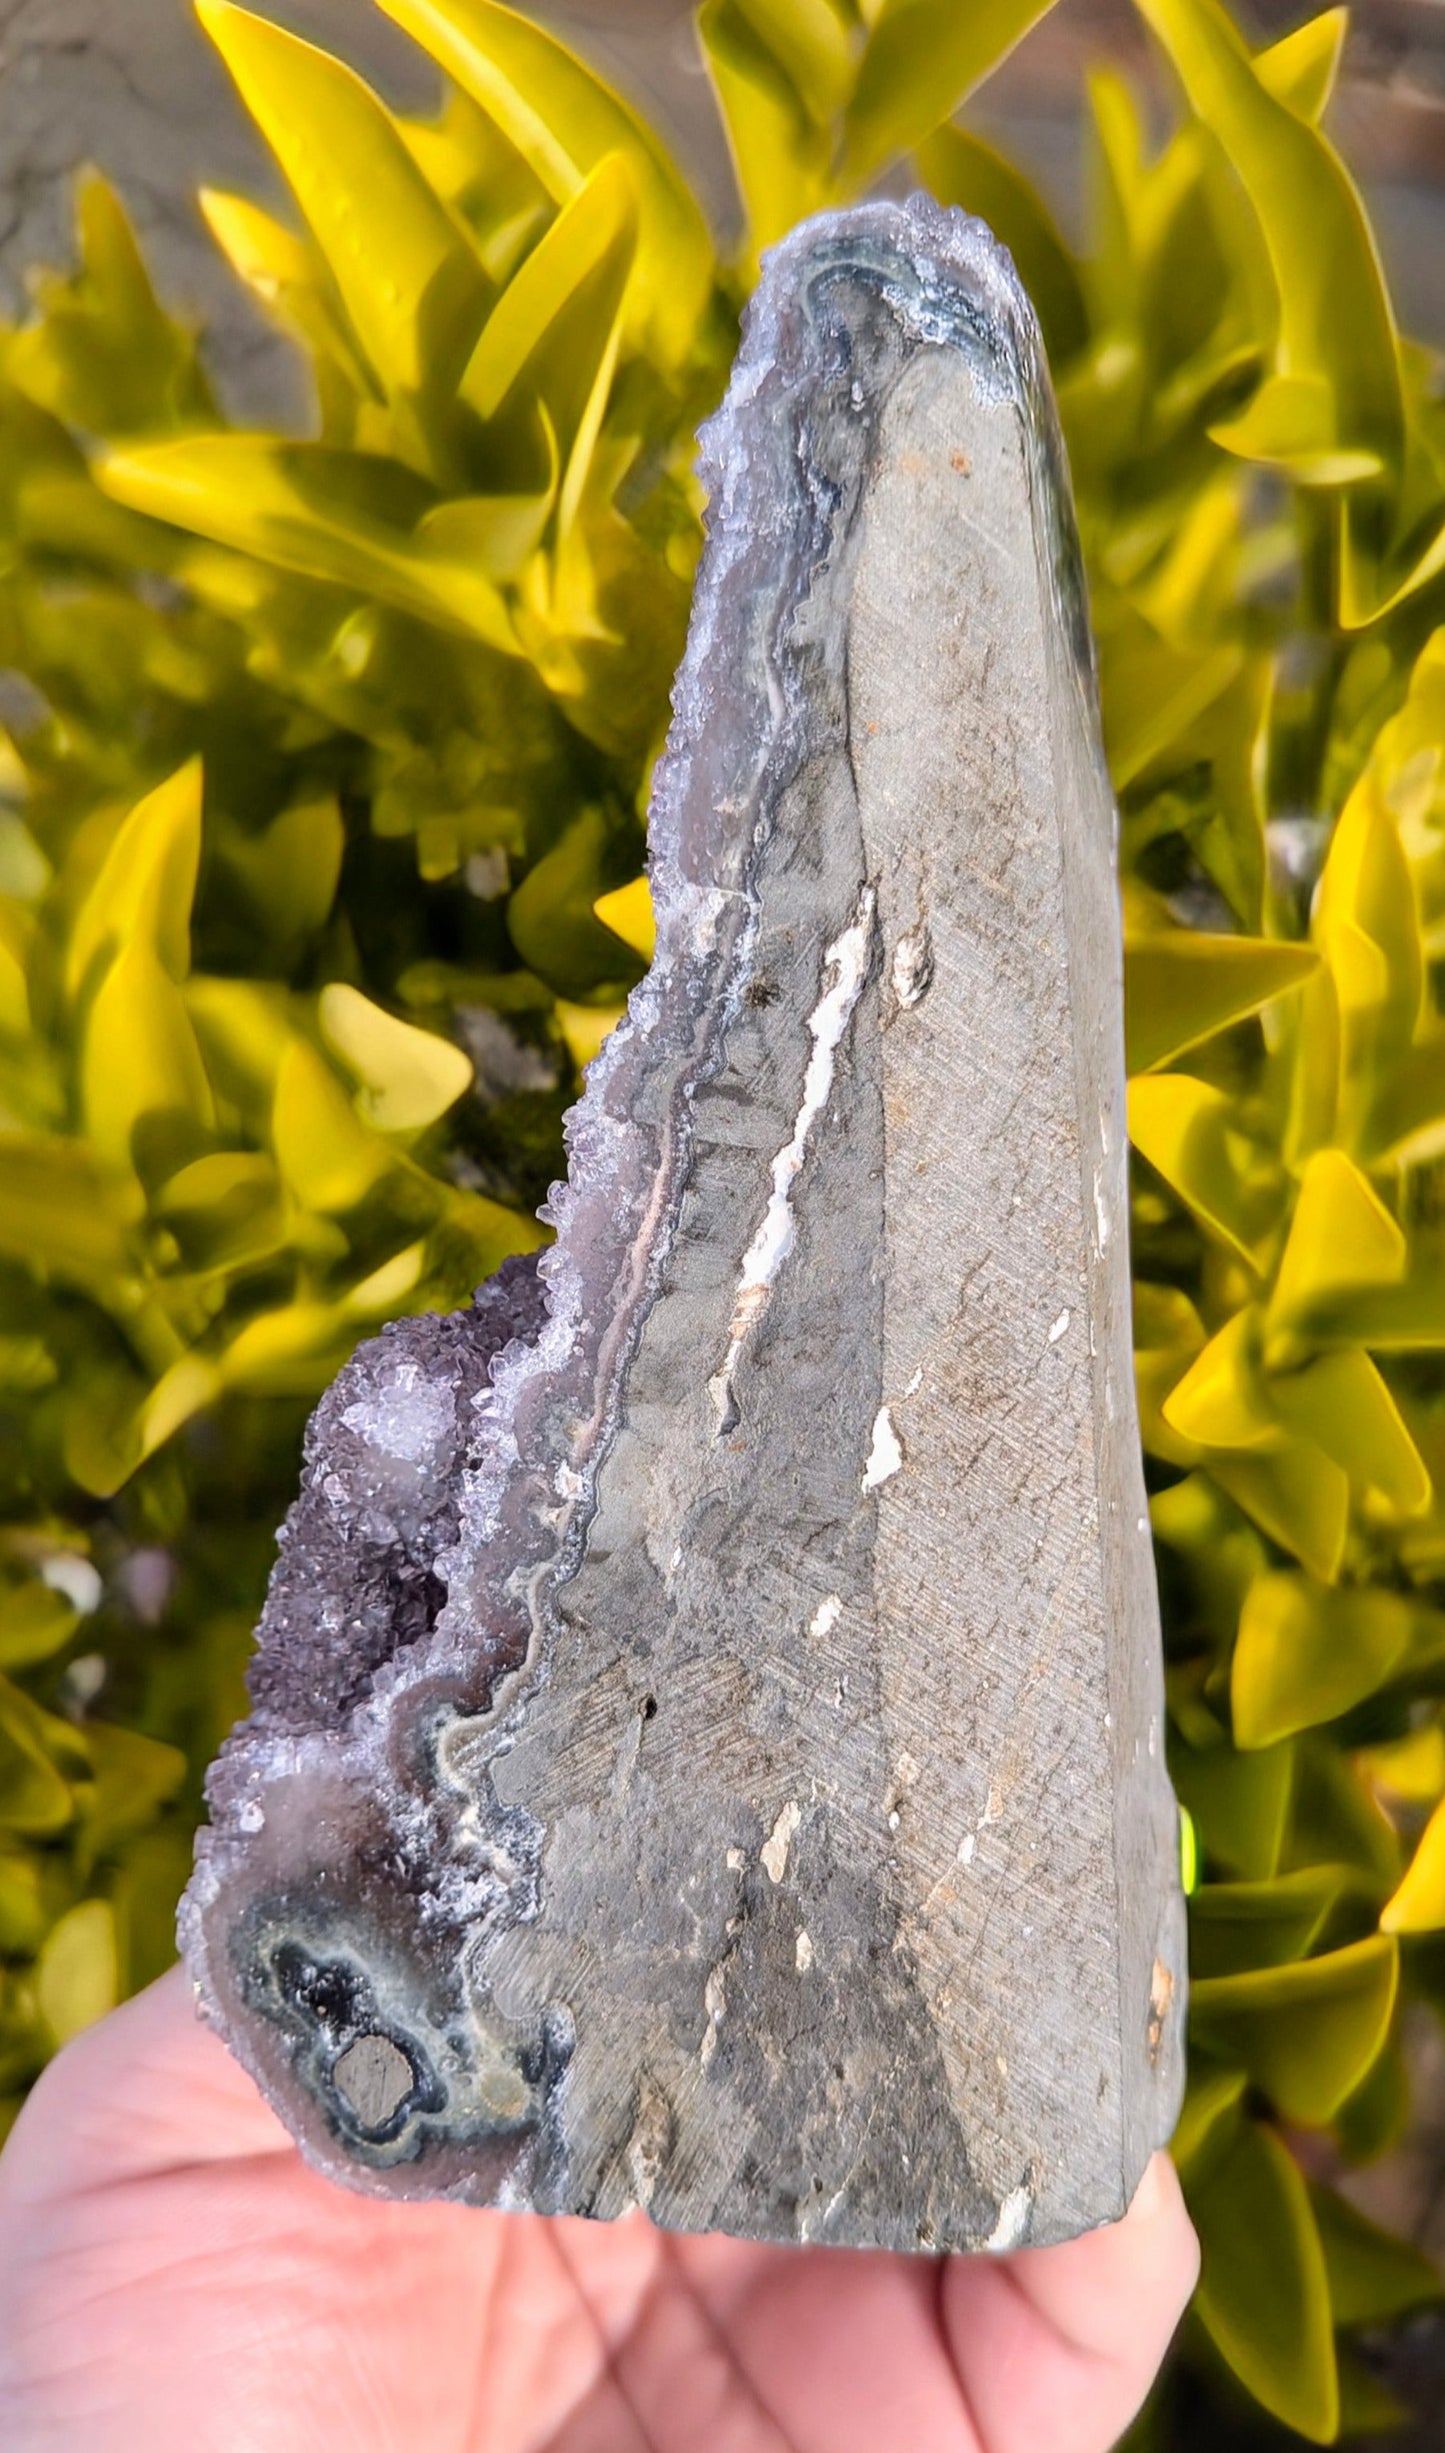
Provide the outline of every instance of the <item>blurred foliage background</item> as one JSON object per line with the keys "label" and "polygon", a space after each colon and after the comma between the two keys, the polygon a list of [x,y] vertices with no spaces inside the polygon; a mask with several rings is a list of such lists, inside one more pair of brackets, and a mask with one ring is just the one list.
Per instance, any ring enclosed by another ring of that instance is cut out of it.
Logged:
{"label": "blurred foliage background", "polygon": [[1409,2117],[1405,2018],[1445,2009],[1445,551],[1445,429],[1435,359],[1398,331],[1361,200],[1323,128],[1345,25],[1337,8],[1257,50],[1215,0],[1137,0],[1174,95],[1164,132],[1111,68],[1089,79],[1086,243],[1070,247],[1017,167],[952,115],[1038,17],[1040,0],[706,0],[698,19],[747,215],[727,253],[660,139],[544,30],[488,0],[381,0],[449,80],[440,117],[397,116],[346,65],[224,0],[197,9],[291,190],[285,218],[229,192],[201,199],[217,249],[310,366],[312,431],[238,431],[215,399],[196,334],[157,298],[117,195],[95,174],[78,188],[78,269],[36,278],[33,307],[0,346],[0,2094],[11,2107],[59,2041],[167,1963],[205,1763],[242,1704],[245,1660],[309,1405],[359,1337],[401,1310],[451,1306],[536,1228],[580,1072],[648,958],[643,816],[701,535],[692,435],[723,384],[758,252],[803,213],[903,177],[985,216],[1011,248],[1043,322],[1074,470],[1123,833],[1139,1382],[1167,1633],[1172,1752],[1193,1887],[1192,2085],[1176,2150],[1205,2249],[1197,2308],[1138,2443],[1175,2444],[1186,2406],[1221,2428],[1320,2442],[1388,2423],[1375,2330],[1439,2296],[1434,2269],[1332,2184],[1393,2146]]}

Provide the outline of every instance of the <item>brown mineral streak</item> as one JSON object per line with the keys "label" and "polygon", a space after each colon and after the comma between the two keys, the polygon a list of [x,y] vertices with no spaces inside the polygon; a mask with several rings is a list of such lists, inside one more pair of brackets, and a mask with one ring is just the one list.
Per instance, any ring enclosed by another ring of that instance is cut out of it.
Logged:
{"label": "brown mineral streak", "polygon": [[[323,1409],[257,1654],[256,1711],[219,1764],[183,1931],[206,2005],[323,2169],[366,2188],[609,2215],[640,2199],[663,2224],[854,2244],[1005,2247],[1069,2235],[1118,2214],[1178,2106],[1184,1970],[1175,1819],[1161,1756],[1163,1687],[1129,1356],[1115,823],[1100,753],[1062,463],[1035,330],[1010,268],[980,228],[919,201],[819,219],[771,259],[724,415],[710,435],[717,503],[653,826],[659,963],[589,1079],[546,1297],[523,1264],[465,1323],[401,1324],[359,1355]],[[467,1373],[425,1440],[385,1429],[413,1347],[433,1372],[450,1335]],[[374,1665],[336,1726],[319,1667],[364,1590]],[[303,1591],[310,1542],[336,1588],[319,1618]],[[398,1576],[408,1600],[388,1648],[381,1597]]]}

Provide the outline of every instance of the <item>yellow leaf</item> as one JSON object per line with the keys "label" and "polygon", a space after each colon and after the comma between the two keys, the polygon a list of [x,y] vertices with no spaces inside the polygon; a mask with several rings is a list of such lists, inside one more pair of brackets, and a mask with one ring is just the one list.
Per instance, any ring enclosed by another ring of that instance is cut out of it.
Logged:
{"label": "yellow leaf", "polygon": [[1189,1047],[1256,1012],[1300,985],[1318,968],[1319,957],[1309,946],[1153,926],[1126,931],[1126,1027],[1129,1069],[1134,1074],[1160,1067]]}
{"label": "yellow leaf", "polygon": [[397,1019],[348,985],[334,982],[322,990],[317,1011],[322,1035],[361,1085],[359,1104],[368,1121],[380,1131],[415,1131],[433,1123],[468,1089],[474,1076],[472,1062],[455,1043]]}
{"label": "yellow leaf", "polygon": [[[698,28],[727,131],[738,187],[748,214],[748,269],[755,270],[759,254],[828,199],[832,128],[816,117],[783,57],[761,12],[743,0],[708,0],[698,13]],[[851,82],[852,66],[844,53],[844,82]]]}
{"label": "yellow leaf", "polygon": [[1258,1340],[1259,1313],[1251,1306],[1233,1316],[1201,1352],[1164,1401],[1162,1410],[1167,1423],[1185,1438],[1203,1447],[1239,1450],[1278,1446],[1280,1426],[1261,1371]]}
{"label": "yellow leaf", "polygon": [[351,1288],[344,1299],[347,1312],[363,1316],[391,1313],[413,1292],[421,1277],[425,1258],[425,1245],[419,1241],[403,1249]]}
{"label": "yellow leaf", "polygon": [[[606,155],[564,207],[503,292],[488,317],[461,379],[461,394],[484,420],[494,417],[544,345],[559,317],[613,254],[623,254],[622,282],[630,266],[637,221],[636,188],[624,154]],[[564,431],[561,444],[565,453],[574,436]]]}
{"label": "yellow leaf", "polygon": [[1424,970],[1420,925],[1413,882],[1396,821],[1385,800],[1377,773],[1370,767],[1353,790],[1337,822],[1315,900],[1312,933],[1331,974],[1340,1015],[1340,1138],[1347,1139],[1366,1134],[1383,1078],[1401,1062],[1412,1041],[1420,1017]]}
{"label": "yellow leaf", "polygon": [[625,1012],[622,1006],[584,1007],[559,999],[555,1008],[556,1018],[575,1065],[581,1070],[592,1061]]}
{"label": "yellow leaf", "polygon": [[559,205],[567,203],[606,155],[621,151],[636,177],[640,202],[639,276],[629,302],[630,326],[638,338],[651,340],[668,366],[678,365],[689,349],[711,288],[714,250],[701,210],[674,163],[648,128],[554,37],[496,0],[381,0],[381,5],[498,125]]}
{"label": "yellow leaf", "polygon": [[0,1135],[0,1253],[39,1273],[78,1283],[100,1296],[134,1266],[130,1229],[140,1215],[143,1202],[135,1185],[100,1168],[92,1152],[76,1141],[14,1133]]}
{"label": "yellow leaf", "polygon": [[1381,1914],[1381,1927],[1391,1934],[1437,1931],[1445,1927],[1445,1803],[1437,1806],[1417,1847],[1403,1880]]}
{"label": "yellow leaf", "polygon": [[152,1391],[141,1413],[140,1442],[142,1455],[150,1456],[195,1414],[214,1401],[221,1388],[221,1376],[216,1366],[199,1355],[187,1354],[171,1367]]}
{"label": "yellow leaf", "polygon": [[1231,1703],[1236,1744],[1251,1751],[1340,1716],[1390,1681],[1411,1656],[1418,1614],[1416,1606],[1403,1596],[1380,1590],[1334,1590],[1291,1571],[1261,1576],[1249,1589],[1241,1614],[1231,1670]]}
{"label": "yellow leaf", "polygon": [[1361,1348],[1347,1348],[1319,1358],[1305,1369],[1272,1378],[1272,1396],[1282,1419],[1302,1437],[1313,1438],[1347,1475],[1358,1494],[1399,1517],[1418,1516],[1428,1508],[1432,1494],[1430,1475],[1389,1389],[1370,1357]]}
{"label": "yellow leaf", "polygon": [[210,189],[201,189],[197,200],[210,231],[236,272],[267,309],[285,321],[320,358],[329,359],[358,398],[374,397],[376,384],[318,251],[248,199]]}
{"label": "yellow leaf", "polygon": [[1412,1805],[1433,1805],[1445,1792],[1445,1727],[1433,1721],[1401,1738],[1358,1750],[1355,1761],[1368,1778],[1397,1798]]}
{"label": "yellow leaf", "polygon": [[1329,7],[1254,57],[1254,72],[1268,91],[1306,121],[1316,122],[1321,118],[1333,92],[1349,22],[1347,7]]}
{"label": "yellow leaf", "polygon": [[297,36],[224,0],[195,0],[198,17],[225,60],[245,103],[273,150],[331,269],[351,320],[384,391],[415,394],[452,383],[474,339],[492,288],[461,224],[427,185],[391,116],[365,83],[346,66]]}
{"label": "yellow leaf", "polygon": [[97,992],[86,1026],[82,1076],[82,1095],[88,1135],[98,1155],[120,1167],[136,1159],[136,1129],[156,1119],[172,1117],[205,1129],[215,1122],[209,1083],[182,992],[143,938],[135,938],[118,954]]}
{"label": "yellow leaf", "polygon": [[277,1165],[289,1189],[303,1206],[323,1212],[341,1212],[359,1203],[394,1164],[390,1150],[361,1121],[337,1080],[313,1049],[300,1040],[292,1040],[278,1070],[271,1122],[272,1139]]}
{"label": "yellow leaf", "polygon": [[1272,1449],[1210,1457],[1211,1475],[1260,1528],[1322,1580],[1330,1583],[1340,1570],[1349,1522],[1349,1481],[1343,1470],[1314,1442],[1297,1437],[1288,1444]]}
{"label": "yellow leaf", "polygon": [[118,1992],[118,1958],[113,1912],[107,1900],[89,1899],[70,1909],[54,1926],[42,1951],[36,1973],[36,1990],[40,2012],[56,2045],[62,2043],[106,2014],[115,2004]]}
{"label": "yellow leaf", "polygon": [[222,1359],[221,1370],[225,1386],[253,1394],[309,1394],[322,1388],[339,1367],[359,1332],[357,1322],[335,1306],[317,1302],[296,1301],[281,1309],[259,1315],[237,1334]]}
{"label": "yellow leaf", "polygon": [[1266,1314],[1267,1350],[1272,1358],[1287,1359],[1299,1334],[1327,1324],[1333,1307],[1352,1293],[1399,1284],[1406,1272],[1407,1246],[1400,1228],[1359,1168],[1339,1148],[1317,1151],[1304,1167],[1294,1214]]}
{"label": "yellow leaf", "polygon": [[855,193],[890,158],[912,148],[951,115],[970,91],[993,71],[1053,0],[956,0],[883,0],[873,22],[853,94],[845,114],[843,151],[837,184],[843,193]]}
{"label": "yellow leaf", "polygon": [[196,757],[136,804],[121,825],[72,926],[66,959],[66,992],[74,997],[91,974],[93,966],[123,947],[142,941],[175,982],[186,979],[190,961],[190,921],[201,850],[202,762]]}
{"label": "yellow leaf", "polygon": [[649,884],[645,875],[629,884],[598,897],[592,906],[597,918],[649,965],[655,955],[656,929]]}
{"label": "yellow leaf", "polygon": [[469,563],[429,550],[419,531],[427,513],[437,508],[435,491],[396,461],[318,444],[292,443],[262,435],[193,436],[143,449],[112,453],[95,464],[96,483],[132,507],[292,572],[377,598],[447,630],[478,638],[507,653],[518,652],[506,607],[493,581]]}
{"label": "yellow leaf", "polygon": [[1259,1238],[1278,1197],[1260,1156],[1233,1127],[1233,1103],[1219,1090],[1186,1074],[1151,1074],[1133,1079],[1128,1092],[1128,1122],[1131,1141],[1209,1231],[1213,1232],[1253,1270],[1259,1269]]}
{"label": "yellow leaf", "polygon": [[1270,261],[1280,305],[1274,369],[1279,377],[1325,387],[1329,439],[1337,449],[1396,470],[1403,452],[1404,414],[1394,325],[1373,239],[1356,190],[1328,140],[1267,88],[1230,18],[1216,0],[1137,0],[1141,13],[1170,55],[1194,109],[1218,139],[1246,189]]}

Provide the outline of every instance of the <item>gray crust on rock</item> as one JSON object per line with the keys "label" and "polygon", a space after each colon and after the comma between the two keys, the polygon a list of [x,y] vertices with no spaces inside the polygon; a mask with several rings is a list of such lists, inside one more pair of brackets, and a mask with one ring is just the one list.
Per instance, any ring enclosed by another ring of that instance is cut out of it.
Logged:
{"label": "gray crust on rock", "polygon": [[319,1408],[252,1668],[253,1711],[216,1763],[180,1931],[204,2006],[321,2170],[367,2190],[610,2216],[637,2202],[672,2227],[889,2247],[1009,2247],[1065,2237],[1117,2216],[1178,2110],[1185,1973],[1176,1817],[1163,1762],[1159,1636],[1131,1375],[1115,841],[1066,475],[1035,323],[1007,259],[980,225],[919,199],[818,218],[769,257],[724,409],[702,437],[710,530],[650,826],[658,954],[569,1119],[569,1182],[552,1193],[553,1250],[493,1280],[469,1315],[400,1323],[359,1353]]}

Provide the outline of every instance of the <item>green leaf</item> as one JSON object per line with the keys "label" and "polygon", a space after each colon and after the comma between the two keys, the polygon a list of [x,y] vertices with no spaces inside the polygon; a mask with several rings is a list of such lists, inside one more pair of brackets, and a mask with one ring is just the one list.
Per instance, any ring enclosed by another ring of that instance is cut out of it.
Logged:
{"label": "green leaf", "polygon": [[1201,1979],[1191,1987],[1190,2033],[1198,2047],[1249,2073],[1286,2119],[1314,2126],[1329,2122],[1370,2071],[1389,2034],[1399,1981],[1398,1949],[1391,1937],[1379,1935],[1313,1959],[1231,1976]]}
{"label": "green leaf", "polygon": [[108,1900],[89,1899],[70,1909],[54,1926],[40,1955],[36,1973],[36,1989],[40,2012],[55,2044],[61,2044],[108,2012],[117,2000],[119,1975],[114,1916]]}
{"label": "green leaf", "polygon": [[1196,1892],[1190,1906],[1190,1971],[1194,1981],[1303,1959],[1314,1946],[1332,1912],[1356,1883],[1351,1868],[1326,1865],[1308,1867],[1261,1882],[1204,1884]]}
{"label": "green leaf", "polygon": [[510,898],[507,916],[510,936],[524,962],[564,994],[585,999],[609,984],[630,983],[639,966],[594,914],[595,901],[633,864],[600,809],[585,810],[529,872]]}
{"label": "green leaf", "polygon": [[21,1690],[0,1674],[0,1830],[37,1835],[56,1833],[70,1822],[74,1813],[71,1779],[83,1766],[83,1757],[78,1764],[75,1736],[65,1725],[44,1712]]}
{"label": "green leaf", "polygon": [[1171,1751],[1171,1770],[1177,1793],[1197,1823],[1208,1857],[1248,1881],[1265,1881],[1276,1875],[1292,1803],[1296,1750],[1288,1743],[1254,1754],[1240,1754],[1223,1742],[1208,1751],[1183,1746]]}
{"label": "green leaf", "polygon": [[1071,255],[1040,197],[1015,166],[971,131],[951,125],[939,128],[918,147],[919,169],[926,183],[942,204],[959,207],[983,219],[1007,248],[1039,319],[1051,364],[1058,369],[1082,348],[1088,336],[1088,321],[1081,283]]}
{"label": "green leaf", "polygon": [[480,324],[492,288],[461,224],[427,185],[390,114],[355,72],[299,37],[224,0],[196,0],[197,16],[223,56],[247,107],[273,150],[313,233],[379,384],[387,396],[443,392],[454,382]]}
{"label": "green leaf", "polygon": [[1382,2229],[1336,2190],[1314,2182],[1310,2189],[1311,2203],[1324,2254],[1334,2323],[1340,2326],[1378,2326],[1440,2300],[1445,2286],[1433,2261],[1413,2244]]}
{"label": "green leaf", "polygon": [[1230,2151],[1190,2194],[1190,2210],[1200,2237],[1202,2268],[1195,2306],[1209,2336],[1248,2390],[1279,2420],[1314,2443],[1331,2443],[1339,2426],[1339,2392],[1326,2266],[1305,2181],[1283,2143],[1272,2130],[1253,2122],[1243,2126]]}
{"label": "green leaf", "polygon": [[86,1725],[86,1741],[95,1774],[94,1787],[84,1798],[81,1857],[85,1872],[122,1840],[151,1822],[160,1806],[172,1798],[184,1782],[187,1759],[178,1748],[117,1725],[95,1721]]}
{"label": "green leaf", "polygon": [[1191,2070],[1180,2117],[1169,2149],[1190,2197],[1208,2170],[1217,2165],[1236,2139],[1241,2125],[1247,2081],[1242,2072],[1221,2070],[1206,2065]]}
{"label": "green leaf", "polygon": [[0,1589],[0,1665],[9,1670],[46,1659],[64,1648],[79,1623],[79,1614],[63,1593],[35,1577],[18,1586]]}
{"label": "green leaf", "polygon": [[1239,1506],[1275,1541],[1322,1581],[1331,1583],[1341,1568],[1348,1528],[1350,1494],[1348,1477],[1319,1444],[1296,1436],[1286,1445],[1249,1454],[1217,1455],[1210,1459],[1210,1471]]}
{"label": "green leaf", "polygon": [[15,1133],[0,1136],[0,1252],[45,1276],[52,1275],[102,1295],[129,1270],[133,1260],[130,1225],[139,1206],[132,1191],[109,1176],[83,1144]]}
{"label": "green leaf", "polygon": [[705,220],[689,188],[660,142],[609,89],[548,32],[494,0],[381,0],[381,5],[499,126],[558,204],[566,204],[607,154],[624,153],[637,181],[641,214],[637,284],[629,306],[632,330],[657,349],[666,365],[677,366],[691,345],[712,284],[713,251]]}
{"label": "green leaf", "polygon": [[881,0],[845,116],[840,185],[847,194],[857,191],[886,161],[917,146],[953,112],[973,88],[986,78],[1051,4],[1051,0],[972,0],[966,8],[951,0]]}

